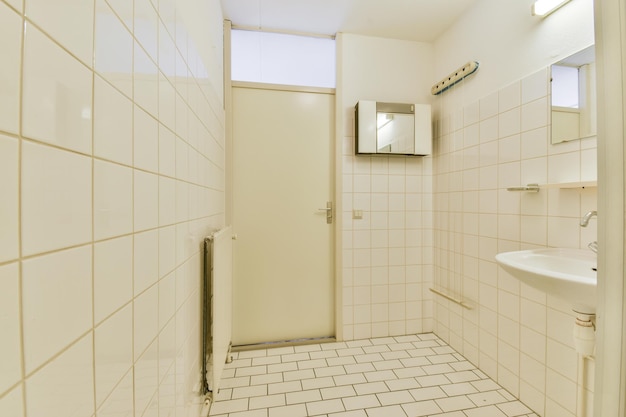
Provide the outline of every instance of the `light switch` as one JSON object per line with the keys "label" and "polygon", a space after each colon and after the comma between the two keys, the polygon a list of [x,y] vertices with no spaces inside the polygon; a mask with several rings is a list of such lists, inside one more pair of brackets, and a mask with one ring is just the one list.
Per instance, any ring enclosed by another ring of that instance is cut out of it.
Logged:
{"label": "light switch", "polygon": [[361,210],[353,210],[353,219],[362,219],[363,217],[363,211]]}

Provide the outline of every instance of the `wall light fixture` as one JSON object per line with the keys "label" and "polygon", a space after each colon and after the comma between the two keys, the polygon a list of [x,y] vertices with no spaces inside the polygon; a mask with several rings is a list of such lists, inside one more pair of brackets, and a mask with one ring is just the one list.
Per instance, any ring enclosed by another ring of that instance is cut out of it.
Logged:
{"label": "wall light fixture", "polygon": [[536,0],[534,4],[532,5],[531,10],[533,16],[539,16],[544,17],[548,15],[553,12],[567,3],[572,0]]}

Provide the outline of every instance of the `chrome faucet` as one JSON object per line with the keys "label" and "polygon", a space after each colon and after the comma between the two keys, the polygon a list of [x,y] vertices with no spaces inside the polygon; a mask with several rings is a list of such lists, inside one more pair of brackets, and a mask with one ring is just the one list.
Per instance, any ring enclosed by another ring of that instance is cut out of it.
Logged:
{"label": "chrome faucet", "polygon": [[[587,227],[590,219],[595,216],[597,217],[597,211],[593,210],[588,212],[581,218],[580,222],[580,226],[583,227]],[[596,253],[598,252],[598,244],[596,240],[588,244],[589,249]]]}
{"label": "chrome faucet", "polygon": [[580,226],[583,227],[587,227],[590,219],[594,216],[597,216],[597,211],[593,210],[588,212],[581,218],[580,222]]}

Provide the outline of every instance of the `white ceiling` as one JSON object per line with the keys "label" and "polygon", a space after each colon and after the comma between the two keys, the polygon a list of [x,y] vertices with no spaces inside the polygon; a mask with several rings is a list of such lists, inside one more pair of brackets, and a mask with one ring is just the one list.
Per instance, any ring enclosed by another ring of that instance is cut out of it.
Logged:
{"label": "white ceiling", "polygon": [[273,30],[330,35],[341,32],[380,37],[429,42],[435,39],[456,21],[459,16],[478,0],[220,0],[225,18],[230,20],[234,26],[254,28],[264,30]]}

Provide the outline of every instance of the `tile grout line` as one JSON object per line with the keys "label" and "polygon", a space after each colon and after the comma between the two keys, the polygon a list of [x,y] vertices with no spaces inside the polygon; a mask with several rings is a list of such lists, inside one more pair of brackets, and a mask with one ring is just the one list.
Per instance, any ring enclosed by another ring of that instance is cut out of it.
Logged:
{"label": "tile grout line", "polygon": [[90,132],[91,136],[91,231],[91,240],[90,244],[91,248],[91,318],[91,349],[92,371],[93,413],[97,413],[98,407],[97,389],[96,348],[96,344],[95,301],[96,297],[95,282],[95,246],[94,242],[95,238],[95,180],[94,176],[95,166],[94,160],[95,130],[94,116],[95,102],[95,59],[96,51],[95,47],[96,21],[96,0],[92,0],[92,39],[92,54],[89,68],[91,73],[91,128]]}
{"label": "tile grout line", "polygon": [[26,416],[27,404],[26,379],[25,347],[24,328],[25,321],[23,299],[24,301],[23,285],[23,248],[22,237],[23,233],[22,212],[22,192],[23,180],[22,176],[23,154],[22,130],[23,118],[24,62],[25,54],[25,32],[26,22],[24,14],[26,0],[22,0],[22,10],[18,14],[20,18],[20,61],[18,112],[17,159],[18,190],[17,215],[18,226],[17,230],[18,248],[18,257],[17,261],[18,271],[18,293],[19,335],[20,359],[20,378],[19,385],[22,394],[21,399],[23,416]]}

